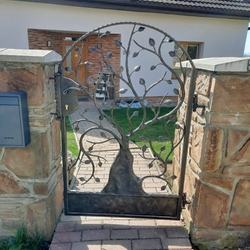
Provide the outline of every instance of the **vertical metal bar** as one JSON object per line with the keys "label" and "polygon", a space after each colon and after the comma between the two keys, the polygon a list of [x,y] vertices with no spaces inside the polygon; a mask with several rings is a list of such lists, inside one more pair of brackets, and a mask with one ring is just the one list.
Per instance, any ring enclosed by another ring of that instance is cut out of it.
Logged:
{"label": "vertical metal bar", "polygon": [[68,188],[68,173],[67,169],[68,165],[67,149],[67,142],[66,125],[66,120],[64,114],[61,118],[61,132],[62,150],[62,155],[63,173],[63,177],[64,195],[64,212],[66,216],[68,213],[68,194],[67,196]]}
{"label": "vertical metal bar", "polygon": [[183,142],[183,146],[181,164],[181,171],[179,183],[179,194],[177,212],[177,218],[180,219],[180,215],[182,207],[182,200],[184,187],[185,173],[186,169],[187,157],[189,142],[189,137],[191,124],[191,120],[193,108],[192,105],[193,97],[195,89],[196,77],[196,69],[192,68],[191,72],[190,87],[189,85],[188,99],[186,115],[185,123],[186,125],[186,129]]}
{"label": "vertical metal bar", "polygon": [[62,65],[60,65],[59,70],[59,72],[55,75],[56,79],[56,92],[57,112],[57,119],[59,119],[60,120],[61,132],[62,154],[62,158],[63,172],[63,183],[64,209],[64,213],[67,214],[68,212],[68,198],[67,194],[68,188],[68,178],[67,174],[68,172],[67,170],[68,166],[67,147],[67,141],[66,124],[65,117],[62,111],[63,110],[61,98],[62,98],[61,84],[62,79],[61,75],[62,69]]}

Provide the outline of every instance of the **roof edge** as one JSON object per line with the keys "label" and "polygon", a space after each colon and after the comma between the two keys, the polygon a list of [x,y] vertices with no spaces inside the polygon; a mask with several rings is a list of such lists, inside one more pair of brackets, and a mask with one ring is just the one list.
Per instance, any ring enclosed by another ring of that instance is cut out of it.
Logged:
{"label": "roof edge", "polygon": [[238,11],[239,12],[227,11],[219,11],[217,10],[215,14],[214,11],[206,9],[196,8],[195,9],[189,6],[186,7],[182,10],[174,6],[167,5],[163,6],[162,4],[149,2],[145,3],[142,3],[136,0],[108,0],[104,1],[100,0],[75,0],[71,1],[67,0],[15,0],[15,1],[40,3],[55,4],[70,6],[75,7],[84,7],[102,9],[106,9],[137,12],[156,13],[163,14],[184,15],[188,16],[209,17],[213,17],[230,19],[234,19],[249,20],[250,18],[250,12]]}

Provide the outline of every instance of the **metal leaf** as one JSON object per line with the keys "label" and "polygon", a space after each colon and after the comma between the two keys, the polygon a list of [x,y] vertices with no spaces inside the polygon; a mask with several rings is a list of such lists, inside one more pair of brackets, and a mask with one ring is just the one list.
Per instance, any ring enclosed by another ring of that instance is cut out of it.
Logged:
{"label": "metal leaf", "polygon": [[89,47],[89,51],[94,52],[96,52],[98,50],[94,47]]}
{"label": "metal leaf", "polygon": [[87,80],[86,80],[88,84],[93,84],[94,83],[92,79],[93,78],[87,78]]}
{"label": "metal leaf", "polygon": [[86,179],[84,177],[80,177],[79,179],[80,181],[84,181]]}
{"label": "metal leaf", "polygon": [[139,82],[141,85],[145,85],[145,81],[142,77],[141,79],[140,77]]}
{"label": "metal leaf", "polygon": [[136,67],[135,65],[134,71],[136,72],[140,71],[141,67],[141,65],[137,65]]}
{"label": "metal leaf", "polygon": [[153,38],[149,38],[149,45],[153,47],[154,45],[155,47],[155,40]]}
{"label": "metal leaf", "polygon": [[172,83],[172,81],[171,80],[167,80],[167,83],[171,85]]}
{"label": "metal leaf", "polygon": [[147,146],[145,145],[143,145],[142,149],[141,147],[143,153],[144,152],[147,150]]}
{"label": "metal leaf", "polygon": [[119,72],[123,72],[124,71],[124,67],[121,65],[118,70]]}
{"label": "metal leaf", "polygon": [[161,147],[160,151],[163,151],[167,148],[164,146],[162,147]]}
{"label": "metal leaf", "polygon": [[112,52],[109,52],[107,55],[108,60],[110,58],[112,58],[113,54]]}
{"label": "metal leaf", "polygon": [[107,138],[106,134],[104,132],[100,132],[100,135],[105,138]]}
{"label": "metal leaf", "polygon": [[75,52],[79,53],[80,51],[78,47],[75,47]]}
{"label": "metal leaf", "polygon": [[150,70],[154,70],[156,67],[156,65],[152,65],[150,68]]}
{"label": "metal leaf", "polygon": [[162,186],[161,188],[161,192],[162,191],[166,190],[166,186]]}
{"label": "metal leaf", "polygon": [[140,32],[144,31],[145,29],[145,27],[139,27],[138,30]]}
{"label": "metal leaf", "polygon": [[100,182],[100,179],[96,177],[95,180],[96,182]]}
{"label": "metal leaf", "polygon": [[133,114],[133,116],[137,116],[136,117],[139,115],[139,111],[134,111]]}
{"label": "metal leaf", "polygon": [[99,117],[99,120],[103,120],[104,118],[105,117],[101,114]]}
{"label": "metal leaf", "polygon": [[170,43],[174,41],[171,39],[167,39],[163,41],[166,43]]}
{"label": "metal leaf", "polygon": [[102,167],[102,163],[103,162],[99,161],[98,166],[101,167]]}
{"label": "metal leaf", "polygon": [[153,167],[153,163],[151,163],[153,162],[149,163],[148,167],[151,168]]}
{"label": "metal leaf", "polygon": [[86,164],[90,164],[92,162],[89,160],[85,160],[84,164],[85,163]]}
{"label": "metal leaf", "polygon": [[75,131],[79,131],[79,128],[78,123],[74,129]]}
{"label": "metal leaf", "polygon": [[110,71],[114,68],[110,65],[109,65],[105,68],[109,71]]}
{"label": "metal leaf", "polygon": [[179,90],[175,88],[173,91],[176,95],[179,95]]}
{"label": "metal leaf", "polygon": [[129,89],[122,88],[118,91],[117,92],[117,93],[123,94],[127,92],[128,90]]}
{"label": "metal leaf", "polygon": [[108,36],[112,33],[110,31],[106,31],[105,34],[105,36]]}
{"label": "metal leaf", "polygon": [[98,43],[97,47],[99,48],[97,49],[102,49],[102,44],[100,43]]}
{"label": "metal leaf", "polygon": [[169,178],[171,178],[173,180],[177,178],[177,176],[173,175]]}
{"label": "metal leaf", "polygon": [[120,46],[121,47],[122,46],[122,42],[118,40],[114,40],[114,41],[116,45],[116,46]]}
{"label": "metal leaf", "polygon": [[93,64],[91,62],[87,61],[83,63],[85,64],[83,65],[87,66],[91,66]]}
{"label": "metal leaf", "polygon": [[93,146],[92,146],[88,148],[88,150],[90,153],[93,149]]}
{"label": "metal leaf", "polygon": [[175,57],[176,55],[175,51],[170,51],[169,54],[171,57]]}
{"label": "metal leaf", "polygon": [[134,52],[132,57],[134,58],[137,57],[140,51],[135,51],[137,52]]}
{"label": "metal leaf", "polygon": [[70,71],[70,68],[69,67],[65,67],[66,72],[67,71]]}

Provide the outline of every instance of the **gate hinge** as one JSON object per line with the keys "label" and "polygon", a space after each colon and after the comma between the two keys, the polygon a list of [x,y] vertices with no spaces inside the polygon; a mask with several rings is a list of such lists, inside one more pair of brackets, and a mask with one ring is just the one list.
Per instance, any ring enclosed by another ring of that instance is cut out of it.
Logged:
{"label": "gate hinge", "polygon": [[193,112],[195,112],[197,108],[203,108],[204,110],[205,106],[206,105],[202,105],[198,104],[198,95],[196,92],[193,97]]}
{"label": "gate hinge", "polygon": [[191,204],[191,201],[189,200],[187,200],[187,196],[186,193],[183,193],[182,198],[182,209],[185,209],[185,205],[190,204]]}
{"label": "gate hinge", "polygon": [[58,72],[53,74],[55,75],[51,77],[49,77],[49,80],[55,80],[56,78],[56,76],[60,76],[61,74]]}

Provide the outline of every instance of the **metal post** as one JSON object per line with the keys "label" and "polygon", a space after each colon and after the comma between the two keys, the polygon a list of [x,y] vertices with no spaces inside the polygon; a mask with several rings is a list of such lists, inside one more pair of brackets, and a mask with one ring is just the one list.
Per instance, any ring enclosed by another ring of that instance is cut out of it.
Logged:
{"label": "metal post", "polygon": [[196,77],[196,69],[193,67],[191,71],[191,76],[189,89],[188,96],[188,103],[187,107],[185,123],[186,125],[185,129],[185,133],[183,143],[182,157],[181,164],[181,172],[179,182],[179,195],[177,211],[177,216],[179,220],[182,206],[182,202],[184,186],[185,174],[187,160],[187,156],[189,143],[189,138],[191,122],[191,119],[193,108],[192,102],[195,89]]}

